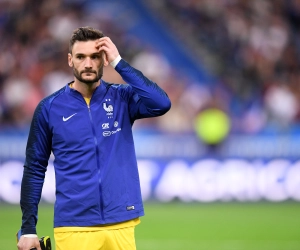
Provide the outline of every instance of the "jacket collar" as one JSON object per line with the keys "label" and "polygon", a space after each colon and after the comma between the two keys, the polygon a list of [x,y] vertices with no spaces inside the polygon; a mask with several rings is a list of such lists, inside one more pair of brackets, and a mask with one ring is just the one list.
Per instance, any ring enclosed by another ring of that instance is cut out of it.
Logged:
{"label": "jacket collar", "polygon": [[[96,98],[98,101],[103,99],[107,92],[109,88],[108,87],[109,85],[105,81],[101,79],[100,81],[100,85],[96,88],[92,96],[91,101],[91,106],[93,103],[92,99]],[[74,82],[73,80],[66,85],[66,92],[71,95],[82,100],[83,100],[83,95],[82,97],[81,93],[74,89],[69,86],[70,84]]]}

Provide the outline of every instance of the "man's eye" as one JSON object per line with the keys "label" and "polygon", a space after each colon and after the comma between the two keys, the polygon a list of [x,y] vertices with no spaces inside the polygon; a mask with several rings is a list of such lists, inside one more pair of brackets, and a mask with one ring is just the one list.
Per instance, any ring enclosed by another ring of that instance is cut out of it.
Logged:
{"label": "man's eye", "polygon": [[77,56],[78,59],[83,59],[83,56],[79,56],[81,55]]}
{"label": "man's eye", "polygon": [[94,59],[98,59],[101,58],[97,55],[95,55],[90,58]]}

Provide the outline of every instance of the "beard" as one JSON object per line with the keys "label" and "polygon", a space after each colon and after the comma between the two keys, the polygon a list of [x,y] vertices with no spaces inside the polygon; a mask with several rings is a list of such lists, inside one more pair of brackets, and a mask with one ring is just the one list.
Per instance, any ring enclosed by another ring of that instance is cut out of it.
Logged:
{"label": "beard", "polygon": [[[99,81],[102,78],[103,74],[103,67],[102,67],[97,71],[99,72],[92,70],[84,70],[80,72],[75,68],[73,66],[73,73],[76,79],[83,83],[87,84],[88,85],[92,84]],[[95,74],[95,77],[91,79],[84,79],[82,76],[83,73],[91,73]]]}

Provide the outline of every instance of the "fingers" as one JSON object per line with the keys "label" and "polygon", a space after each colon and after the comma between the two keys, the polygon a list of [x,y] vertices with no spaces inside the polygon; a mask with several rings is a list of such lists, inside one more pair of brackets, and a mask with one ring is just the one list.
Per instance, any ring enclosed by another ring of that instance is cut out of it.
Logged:
{"label": "fingers", "polygon": [[108,37],[103,37],[99,39],[96,41],[99,43],[108,43],[113,44],[112,40]]}
{"label": "fingers", "polygon": [[17,245],[18,249],[21,250],[27,250],[32,249],[41,250],[39,241],[37,237],[35,238],[27,238],[23,236],[22,235]]}
{"label": "fingers", "polygon": [[119,53],[117,48],[110,38],[108,37],[103,37],[96,41],[96,48],[100,51],[98,52],[104,51],[104,52],[109,63],[113,61],[114,59],[118,57]]}
{"label": "fingers", "polygon": [[111,49],[115,47],[115,46],[109,37],[104,37],[100,38],[100,39],[96,41],[96,47],[100,50],[98,51],[103,50],[107,49],[106,50],[109,48],[111,48]]}
{"label": "fingers", "polygon": [[109,41],[109,42],[113,43],[111,39],[109,39],[111,38],[106,36],[101,38],[100,37],[99,41]]}

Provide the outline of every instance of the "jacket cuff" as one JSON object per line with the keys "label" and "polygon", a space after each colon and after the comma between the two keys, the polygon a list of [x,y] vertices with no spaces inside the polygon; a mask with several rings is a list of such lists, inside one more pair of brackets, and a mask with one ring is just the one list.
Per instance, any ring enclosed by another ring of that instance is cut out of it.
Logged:
{"label": "jacket cuff", "polygon": [[111,62],[110,64],[114,69],[120,61],[122,59],[120,55],[118,55],[118,57]]}
{"label": "jacket cuff", "polygon": [[38,237],[37,234],[23,234],[24,237],[29,238],[37,238]]}
{"label": "jacket cuff", "polygon": [[21,229],[22,235],[37,234],[36,229],[37,228],[23,228]]}

